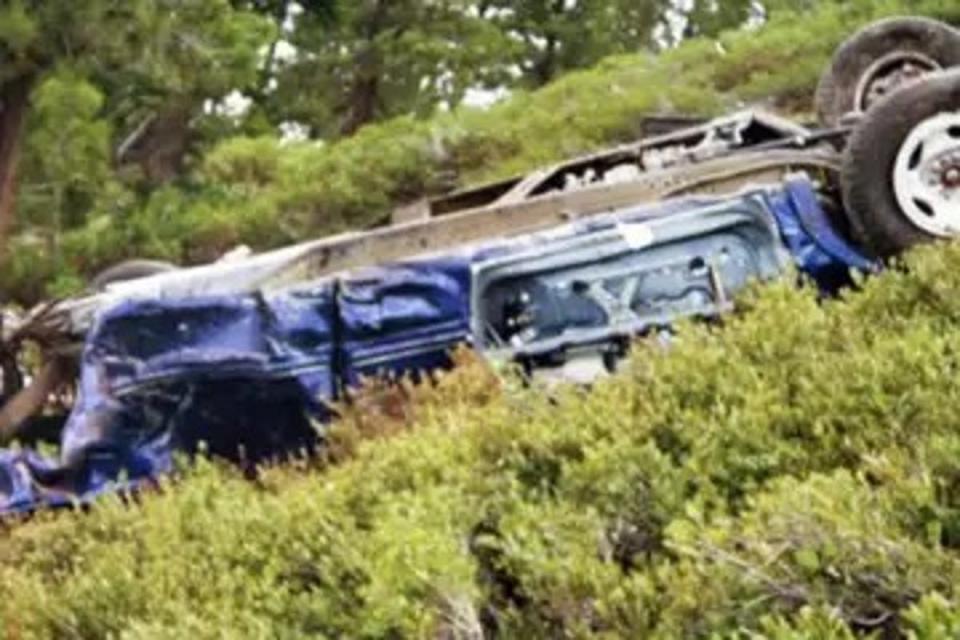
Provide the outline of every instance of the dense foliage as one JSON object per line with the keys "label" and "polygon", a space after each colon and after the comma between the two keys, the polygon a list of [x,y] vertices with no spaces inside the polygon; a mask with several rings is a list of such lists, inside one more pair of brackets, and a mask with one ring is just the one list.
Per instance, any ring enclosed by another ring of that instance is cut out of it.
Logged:
{"label": "dense foliage", "polygon": [[[181,2],[177,0],[132,0],[124,3],[90,0],[63,3],[11,0],[0,5],[0,240],[0,252],[7,252],[6,233],[15,221],[25,228],[44,229],[54,245],[61,230],[83,221],[100,196],[109,198],[120,179],[114,173],[113,133],[148,117],[156,126],[143,128],[140,149],[152,148],[148,155],[117,150],[116,163],[139,163],[147,179],[162,180],[179,172],[186,147],[189,119],[198,105],[252,81],[259,67],[259,48],[269,40],[273,25],[258,15],[231,10],[229,1]],[[27,197],[17,206],[14,197],[22,180]],[[57,246],[51,246],[52,259],[57,260]],[[22,147],[25,166],[19,167]]]}
{"label": "dense foliage", "polygon": [[[608,58],[591,70],[571,73],[537,91],[515,93],[512,98],[487,110],[462,108],[425,118],[410,115],[367,126],[347,139],[284,144],[276,135],[231,136],[212,144],[233,130],[215,110],[194,122],[208,141],[177,180],[165,186],[148,187],[112,169],[108,141],[120,127],[97,116],[111,107],[115,93],[62,68],[38,89],[25,159],[21,225],[0,275],[0,290],[8,297],[26,302],[80,288],[91,274],[127,257],[154,257],[184,264],[211,260],[238,243],[263,248],[381,222],[392,206],[456,185],[470,184],[524,170],[578,152],[636,137],[642,117],[652,112],[712,113],[744,104],[758,104],[794,113],[805,113],[817,78],[835,45],[860,25],[883,15],[910,12],[960,21],[957,4],[949,0],[923,0],[906,4],[897,0],[870,0],[854,3],[821,2],[801,17],[781,8],[762,26],[688,41],[660,55],[634,54]],[[236,48],[207,47],[212,54],[236,61],[236,77],[250,75],[245,56],[255,38]],[[209,87],[194,76],[157,72],[160,84],[197,88],[191,95],[204,95]],[[266,102],[252,111],[240,130],[266,131],[254,121],[270,122],[283,116]],[[231,22],[214,22],[200,33],[213,42],[249,16],[237,13]],[[486,43],[492,33],[439,20],[436,24]],[[528,13],[517,12],[509,29],[530,28],[537,3],[531,1]],[[322,2],[302,22],[304,29],[331,19]],[[587,35],[568,34],[577,21],[553,18],[557,31],[587,43]],[[439,54],[436,46],[417,41],[416,52],[434,61]],[[288,4],[234,2],[234,6],[266,9]],[[390,95],[409,91],[403,80],[391,73],[396,84]],[[299,72],[296,65],[278,69],[276,79]],[[146,167],[163,176],[170,167],[154,167],[147,155]],[[584,51],[587,61],[609,51]],[[361,18],[350,12],[340,14],[342,20]],[[310,100],[310,92],[304,90],[297,99]],[[43,153],[51,144],[59,150],[54,154]],[[711,33],[705,21],[697,32]],[[311,63],[325,64],[319,52]],[[266,28],[257,38],[277,33]],[[278,84],[273,95],[288,91]],[[177,127],[165,120],[167,133]],[[162,96],[179,95],[165,88]]]}
{"label": "dense foliage", "polygon": [[927,248],[909,257],[903,268],[869,280],[840,300],[818,303],[812,291],[786,282],[757,289],[740,302],[741,311],[717,326],[687,325],[669,350],[656,341],[640,343],[623,371],[590,390],[523,388],[474,364],[441,379],[434,388],[402,391],[349,408],[336,430],[330,463],[266,469],[255,482],[209,462],[131,503],[108,497],[86,512],[41,515],[0,533],[0,625],[12,637],[461,637],[695,637],[848,638],[873,632],[881,637],[946,638],[960,633],[960,382],[955,378],[960,362],[960,245]]}
{"label": "dense foliage", "polygon": [[[373,122],[406,115],[421,117],[460,105],[469,92],[541,86],[562,72],[591,65],[606,55],[663,46],[681,36],[668,26],[669,0],[585,0],[573,3],[538,0],[132,0],[128,2],[12,0],[0,4],[0,258],[8,257],[8,234],[18,231],[13,272],[7,279],[20,284],[22,263],[43,253],[43,266],[28,279],[32,296],[14,286],[21,299],[41,296],[40,286],[54,273],[89,275],[91,256],[61,246],[63,233],[107,220],[122,227],[129,216],[153,206],[152,196],[169,203],[168,194],[155,192],[166,186],[187,199],[175,209],[188,208],[197,195],[195,166],[214,145],[235,136],[295,134],[314,140],[335,140]],[[670,24],[736,26],[745,19],[741,13],[707,9],[670,10]],[[113,254],[157,251],[140,243],[121,250],[124,239],[111,235],[105,240]],[[205,202],[217,202],[218,186],[201,179]],[[272,239],[245,231],[247,240],[263,246]],[[54,291],[79,285],[81,281],[61,278]],[[164,217],[181,217],[178,210]]]}

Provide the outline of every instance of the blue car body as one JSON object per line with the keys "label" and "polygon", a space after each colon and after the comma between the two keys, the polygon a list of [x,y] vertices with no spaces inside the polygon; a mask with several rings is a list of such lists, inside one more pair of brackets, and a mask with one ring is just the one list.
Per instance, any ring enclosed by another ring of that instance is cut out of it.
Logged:
{"label": "blue car body", "polygon": [[126,301],[100,313],[87,338],[82,358],[79,396],[63,432],[59,459],[51,460],[26,450],[0,452],[0,514],[28,512],[39,507],[85,503],[104,492],[136,488],[171,470],[175,452],[194,452],[202,444],[210,453],[251,464],[317,447],[316,425],[329,419],[329,403],[366,375],[415,372],[449,366],[450,349],[465,342],[492,356],[537,360],[585,345],[603,344],[661,326],[681,316],[707,316],[722,312],[734,293],[751,280],[777,277],[791,263],[827,291],[843,285],[852,269],[873,269],[873,264],[835,232],[807,179],[800,177],[781,185],[719,199],[682,199],[596,216],[545,232],[490,242],[395,264],[341,274],[266,294]]}

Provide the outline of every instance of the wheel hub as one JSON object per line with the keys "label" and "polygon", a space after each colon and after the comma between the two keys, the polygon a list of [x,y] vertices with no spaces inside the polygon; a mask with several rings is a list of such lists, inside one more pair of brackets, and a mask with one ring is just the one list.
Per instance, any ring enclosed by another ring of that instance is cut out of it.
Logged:
{"label": "wheel hub", "polygon": [[960,188],[960,163],[955,163],[943,172],[941,181],[944,188],[949,189],[955,189]]}
{"label": "wheel hub", "polygon": [[922,230],[933,235],[944,237],[960,235],[960,112],[943,112],[921,122],[910,132],[899,151],[894,165],[893,180],[894,191],[899,207],[910,222]]}
{"label": "wheel hub", "polygon": [[895,51],[881,58],[871,65],[862,76],[856,91],[855,105],[859,111],[864,112],[881,100],[902,86],[915,81],[930,73],[942,69],[934,59],[917,52],[907,51]]}

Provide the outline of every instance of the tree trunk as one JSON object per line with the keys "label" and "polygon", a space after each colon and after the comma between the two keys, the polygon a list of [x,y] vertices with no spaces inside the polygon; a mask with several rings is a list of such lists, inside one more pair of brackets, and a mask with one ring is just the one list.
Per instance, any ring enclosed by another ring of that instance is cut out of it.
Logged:
{"label": "tree trunk", "polygon": [[376,39],[384,31],[388,3],[381,0],[375,0],[361,28],[363,39],[354,57],[354,78],[346,99],[345,116],[340,129],[340,134],[344,136],[352,135],[363,126],[375,120],[380,97],[380,87],[381,61]]}
{"label": "tree trunk", "polygon": [[29,107],[29,100],[34,81],[33,76],[22,76],[6,82],[0,88],[0,257],[6,254],[8,236],[15,220],[15,204],[17,181],[17,169],[21,140]]}
{"label": "tree trunk", "polygon": [[188,99],[175,99],[152,115],[132,134],[122,143],[117,151],[117,163],[121,165],[136,164],[140,166],[144,178],[150,186],[155,187],[167,183],[176,178],[182,173],[183,163],[191,142],[192,132],[191,127],[192,105]]}
{"label": "tree trunk", "polygon": [[373,121],[376,117],[377,107],[379,100],[379,79],[376,60],[377,54],[371,50],[357,57],[356,65],[358,76],[354,83],[348,96],[348,107],[347,116],[341,129],[341,135],[346,136],[352,135],[363,126]]}
{"label": "tree trunk", "polygon": [[556,59],[557,55],[558,41],[553,35],[547,35],[546,40],[546,44],[542,54],[533,66],[532,75],[534,82],[534,87],[537,88],[544,86],[554,79],[557,71]]}

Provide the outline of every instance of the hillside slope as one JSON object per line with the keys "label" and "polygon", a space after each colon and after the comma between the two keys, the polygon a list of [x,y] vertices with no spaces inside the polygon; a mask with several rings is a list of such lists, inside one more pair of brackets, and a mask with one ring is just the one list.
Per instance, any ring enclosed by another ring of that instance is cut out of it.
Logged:
{"label": "hillside slope", "polygon": [[552,394],[500,384],[478,364],[447,376],[433,392],[417,391],[411,428],[374,416],[339,426],[338,463],[324,470],[306,465],[266,470],[256,483],[208,463],[130,505],[109,497],[85,513],[46,514],[0,533],[0,624],[13,637],[227,637],[707,637],[728,637],[843,638],[870,631],[927,638],[955,637],[960,630],[960,389],[960,245],[926,248],[910,257],[904,269],[875,277],[844,299],[818,304],[812,292],[786,282],[753,292],[723,327],[684,326],[673,349],[642,343],[623,372],[588,391],[572,388]]}
{"label": "hillside slope", "polygon": [[271,138],[229,140],[206,155],[190,184],[157,191],[142,207],[105,212],[63,238],[59,260],[28,236],[15,241],[11,260],[0,272],[0,290],[8,297],[32,303],[46,294],[73,291],[100,269],[130,257],[152,257],[185,264],[211,260],[240,242],[261,249],[382,222],[392,206],[435,192],[452,181],[462,186],[509,175],[567,156],[637,137],[642,116],[652,113],[711,114],[745,104],[760,104],[786,112],[806,112],[818,77],[835,46],[858,27],[881,16],[912,13],[960,22],[960,7],[952,0],[866,0],[853,3],[826,4],[810,15],[779,14],[763,28],[728,33],[719,40],[692,40],[658,57],[639,55],[609,59],[593,70],[571,74],[535,93],[519,94],[487,111],[464,109],[427,120],[402,119],[367,127],[351,138],[327,146],[308,143],[286,146]]}

